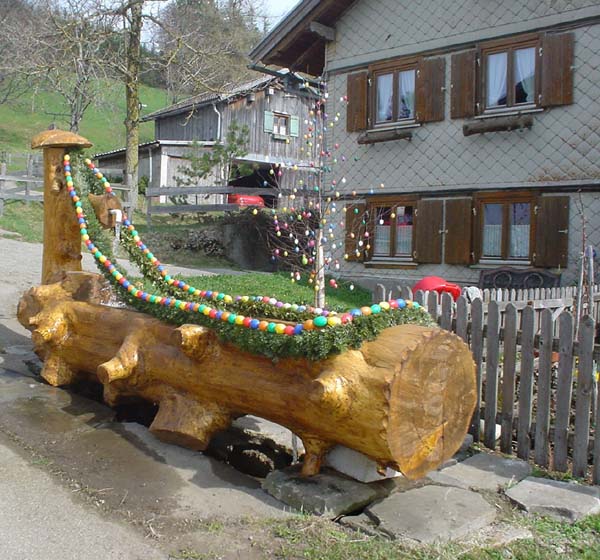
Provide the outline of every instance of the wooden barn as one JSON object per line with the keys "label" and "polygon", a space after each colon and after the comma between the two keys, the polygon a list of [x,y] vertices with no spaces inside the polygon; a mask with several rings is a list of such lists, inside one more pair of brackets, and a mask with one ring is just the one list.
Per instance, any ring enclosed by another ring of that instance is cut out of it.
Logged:
{"label": "wooden barn", "polygon": [[[155,121],[155,141],[140,145],[139,176],[147,178],[149,188],[153,189],[176,186],[183,167],[190,164],[186,157],[193,151],[200,154],[213,148],[218,142],[224,142],[232,123],[249,128],[249,141],[246,148],[247,154],[233,162],[249,164],[254,171],[249,175],[240,176],[233,180],[224,177],[221,169],[215,168],[214,173],[196,186],[233,186],[249,188],[263,188],[268,192],[264,198],[268,205],[276,204],[278,190],[289,191],[302,175],[308,173],[309,167],[302,150],[305,123],[318,91],[300,75],[279,70],[275,75],[262,76],[224,93],[205,93],[194,96],[143,117],[142,121]],[[124,166],[125,149],[96,155],[101,165],[108,174],[119,175]],[[298,172],[277,174],[280,167],[288,168],[297,166]],[[218,203],[224,201],[216,195],[210,197],[210,202]]]}

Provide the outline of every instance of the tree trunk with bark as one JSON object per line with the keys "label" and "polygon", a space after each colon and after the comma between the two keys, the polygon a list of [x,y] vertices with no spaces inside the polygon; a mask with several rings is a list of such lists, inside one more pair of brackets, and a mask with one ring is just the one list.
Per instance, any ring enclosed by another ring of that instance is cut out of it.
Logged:
{"label": "tree trunk with bark", "polygon": [[125,85],[126,93],[126,117],[125,121],[126,133],[126,144],[125,181],[129,191],[130,213],[133,217],[133,211],[137,208],[138,194],[139,136],[140,114],[139,81],[141,59],[141,33],[143,21],[142,14],[142,2],[130,4],[128,17],[130,27],[127,36]]}
{"label": "tree trunk with bark", "polygon": [[420,478],[450,458],[462,444],[475,404],[475,367],[468,347],[455,334],[439,329],[406,324],[384,330],[375,341],[364,343],[359,350],[350,350],[315,363],[301,358],[283,358],[276,362],[264,356],[250,354],[218,339],[214,331],[197,325],[175,327],[143,314],[96,303],[103,293],[101,276],[82,273],[66,273],[62,282],[30,289],[19,302],[18,320],[31,331],[36,352],[45,360],[42,375],[53,386],[67,385],[92,375],[104,385],[104,398],[110,406],[135,396],[159,404],[159,410],[149,430],[162,440],[203,451],[215,433],[228,427],[233,419],[244,414],[257,415],[289,428],[301,438],[306,450],[302,471],[306,476],[318,473],[325,453],[335,444],[342,444],[374,459],[382,467],[392,467],[410,478]]}

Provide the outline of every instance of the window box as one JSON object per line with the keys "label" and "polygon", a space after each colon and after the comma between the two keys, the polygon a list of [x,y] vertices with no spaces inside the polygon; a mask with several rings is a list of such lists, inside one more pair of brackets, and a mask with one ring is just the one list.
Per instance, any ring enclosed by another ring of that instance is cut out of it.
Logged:
{"label": "window box", "polygon": [[[369,130],[360,134],[357,140],[358,144],[371,144],[393,140],[405,139],[411,141],[413,135],[412,131],[406,127],[400,127],[396,128],[391,128],[379,130]],[[415,128],[420,125],[414,125],[410,128]]]}
{"label": "window box", "polygon": [[494,115],[493,118],[477,119],[466,122],[463,126],[463,136],[469,136],[489,132],[531,129],[533,125],[533,119],[532,115],[512,115],[502,116]]}

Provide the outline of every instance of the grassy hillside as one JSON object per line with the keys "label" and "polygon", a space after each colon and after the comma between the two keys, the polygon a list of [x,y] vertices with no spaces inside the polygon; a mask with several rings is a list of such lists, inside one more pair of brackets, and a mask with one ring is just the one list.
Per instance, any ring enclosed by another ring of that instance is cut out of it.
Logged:
{"label": "grassy hillside", "polygon": [[[60,128],[68,129],[68,119],[60,115],[67,112],[61,96],[50,92],[40,92],[35,94],[31,92],[10,103],[0,104],[0,151],[21,152],[28,150],[31,138],[40,131],[47,129],[50,124],[54,123]],[[124,87],[117,84],[103,89],[104,93],[87,111],[82,122],[79,133],[95,144],[93,150],[97,152],[105,151],[124,146],[125,140],[125,130],[124,126],[125,108]],[[142,114],[147,114],[163,107],[168,103],[165,90],[141,86],[140,101],[147,106],[142,109]],[[142,123],[140,134],[140,142],[152,140],[154,136],[154,123]]]}

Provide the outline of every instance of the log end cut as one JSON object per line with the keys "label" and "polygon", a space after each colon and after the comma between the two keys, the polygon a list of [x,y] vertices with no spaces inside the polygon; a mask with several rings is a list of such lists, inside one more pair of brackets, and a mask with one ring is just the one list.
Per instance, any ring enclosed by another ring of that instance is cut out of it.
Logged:
{"label": "log end cut", "polygon": [[[457,336],[445,330],[426,328],[414,325],[403,325],[401,330],[391,329],[384,331],[376,341],[379,352],[383,348],[395,348],[396,363],[394,376],[389,386],[388,414],[384,433],[397,469],[405,476],[412,479],[420,478],[452,457],[463,443],[476,403],[475,365],[468,346]],[[364,352],[369,355],[368,347]]]}

